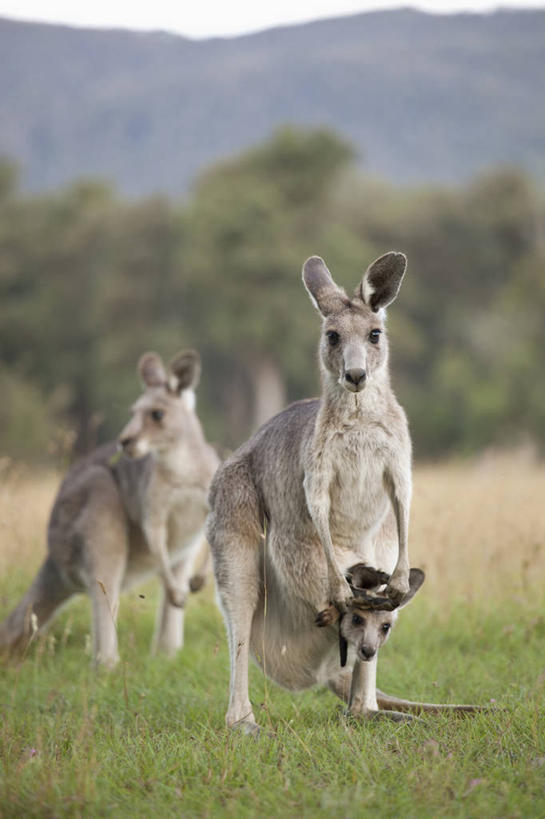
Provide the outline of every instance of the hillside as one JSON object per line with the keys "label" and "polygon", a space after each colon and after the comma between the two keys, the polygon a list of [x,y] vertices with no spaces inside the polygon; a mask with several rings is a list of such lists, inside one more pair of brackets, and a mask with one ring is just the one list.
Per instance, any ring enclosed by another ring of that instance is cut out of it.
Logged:
{"label": "hillside", "polygon": [[285,123],[331,126],[354,142],[370,171],[401,182],[461,180],[486,165],[516,162],[545,179],[545,107],[543,103],[543,75],[545,52],[545,10],[438,16],[404,9],[366,14],[277,29],[237,38],[194,41],[170,34],[91,30],[0,20],[0,112],[0,151],[20,160],[25,187],[37,190],[56,186],[84,173],[112,178],[126,194],[139,194],[160,190],[175,194],[186,190],[195,174],[211,161],[246,148]]}

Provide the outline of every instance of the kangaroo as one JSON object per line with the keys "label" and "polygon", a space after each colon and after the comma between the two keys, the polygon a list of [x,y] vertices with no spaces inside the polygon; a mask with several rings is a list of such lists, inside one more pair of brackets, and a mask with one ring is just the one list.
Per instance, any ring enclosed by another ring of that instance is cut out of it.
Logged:
{"label": "kangaroo", "polygon": [[[313,255],[303,266],[303,282],[323,321],[319,354],[322,388],[321,398],[296,402],[267,422],[221,466],[212,482],[207,532],[212,551],[220,605],[226,622],[231,658],[231,682],[226,724],[253,734],[258,731],[248,693],[248,664],[250,650],[266,658],[292,639],[293,629],[314,621],[317,614],[332,604],[345,614],[354,596],[344,574],[350,566],[362,562],[379,568],[390,576],[384,593],[394,609],[409,595],[408,527],[411,492],[411,445],[406,418],[390,386],[384,309],[395,300],[406,270],[406,256],[391,251],[371,263],[351,298],[335,283],[322,258]],[[355,702],[366,702],[366,712],[376,711],[376,661],[356,664],[351,711],[356,714]],[[325,665],[319,677],[334,689],[346,685],[346,671]],[[304,656],[323,653],[317,635],[309,642]],[[259,628],[265,605],[270,626]],[[299,668],[298,688],[304,678],[306,661]],[[308,670],[308,685],[317,678]]]}
{"label": "kangaroo", "polygon": [[87,592],[92,600],[93,654],[95,663],[113,667],[119,660],[116,624],[120,592],[150,575],[160,574],[164,590],[157,617],[152,649],[172,655],[183,645],[183,609],[189,589],[195,590],[203,584],[206,565],[193,577],[195,564],[208,544],[203,545],[208,489],[220,459],[206,441],[195,411],[195,391],[200,375],[200,358],[194,350],[186,350],[175,357],[167,370],[158,355],[146,352],[137,365],[145,390],[132,408],[132,417],[119,436],[119,442],[107,443],[77,463],[69,472],[56,495],[48,526],[48,555],[26,595],[0,627],[0,649],[11,651],[24,648],[35,631],[43,627],[60,605],[77,592]]}
{"label": "kangaroo", "polygon": [[[398,606],[393,609],[391,600],[383,595],[383,591],[390,578],[387,574],[361,563],[352,567],[347,571],[346,576],[354,596],[345,615],[332,605],[317,615],[315,624],[322,628],[338,623],[338,634],[341,669],[345,667],[349,659],[352,670],[343,675],[335,676],[335,660],[334,643],[331,633],[323,636],[322,656],[315,654],[315,682],[326,681],[335,694],[348,703],[349,713],[354,716],[384,716],[397,721],[413,719],[406,712],[473,712],[483,710],[480,706],[472,705],[419,703],[389,696],[376,689],[376,702],[381,711],[376,711],[371,689],[363,689],[364,697],[360,691],[361,663],[377,662],[378,650],[389,638],[397,619],[399,610],[405,607],[419,590],[426,576],[421,569],[411,568],[409,574],[409,592],[405,594]],[[288,672],[287,677],[292,684],[296,680],[300,666],[308,661],[304,652],[311,635],[308,623],[304,634],[292,634],[287,642],[291,651],[291,664],[286,657],[287,651],[282,650],[282,666],[273,666],[274,659],[267,658],[268,667],[278,667]],[[278,683],[285,682],[279,674]]]}

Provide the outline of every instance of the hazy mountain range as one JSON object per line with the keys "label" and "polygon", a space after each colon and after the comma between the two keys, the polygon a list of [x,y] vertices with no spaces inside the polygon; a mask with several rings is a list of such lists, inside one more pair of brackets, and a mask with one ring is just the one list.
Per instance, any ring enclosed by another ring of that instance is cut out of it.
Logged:
{"label": "hazy mountain range", "polygon": [[185,191],[196,174],[211,161],[242,150],[269,135],[274,128],[286,123],[332,126],[353,142],[370,171],[403,182],[462,179],[487,165],[519,162],[540,178],[545,178],[545,10],[501,11],[489,15],[467,14],[436,16],[406,9],[358,15],[281,28],[235,38],[194,41],[168,33],[92,30],[0,20],[0,151],[19,160],[27,189],[49,189],[83,174],[112,178],[125,193],[138,194],[159,190],[175,193]]}

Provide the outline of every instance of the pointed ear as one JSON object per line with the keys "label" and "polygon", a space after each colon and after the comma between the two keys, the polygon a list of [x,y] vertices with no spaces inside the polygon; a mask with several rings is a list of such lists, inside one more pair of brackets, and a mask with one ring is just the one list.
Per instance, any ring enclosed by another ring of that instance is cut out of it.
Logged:
{"label": "pointed ear", "polygon": [[374,312],[386,307],[393,302],[399,291],[407,266],[407,257],[402,253],[390,252],[376,259],[368,268],[356,293]]}
{"label": "pointed ear", "polygon": [[183,390],[188,388],[195,389],[199,382],[201,370],[201,362],[199,352],[189,349],[181,352],[173,358],[169,366],[170,374],[169,381],[169,385],[172,391],[179,394]]}
{"label": "pointed ear", "polygon": [[304,263],[302,273],[303,281],[313,303],[324,317],[340,309],[343,305],[344,292],[335,284],[329,271],[322,258],[318,256],[312,256]]}
{"label": "pointed ear", "polygon": [[153,352],[147,352],[140,357],[137,367],[137,371],[144,386],[151,387],[159,387],[165,385],[167,381],[167,375],[161,357],[157,354]]}
{"label": "pointed ear", "polygon": [[398,609],[405,607],[412,599],[421,587],[425,579],[425,575],[424,571],[418,568],[411,568],[409,574],[409,591],[404,596],[399,604]]}
{"label": "pointed ear", "polygon": [[387,574],[379,570],[373,568],[363,563],[358,563],[348,569],[346,573],[346,577],[350,585],[358,589],[372,589],[384,584],[387,584],[390,578]]}

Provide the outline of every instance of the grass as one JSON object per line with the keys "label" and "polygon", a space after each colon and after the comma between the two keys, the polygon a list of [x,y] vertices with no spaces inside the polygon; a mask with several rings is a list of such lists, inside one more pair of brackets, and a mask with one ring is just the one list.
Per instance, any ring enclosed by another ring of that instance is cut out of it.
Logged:
{"label": "grass", "polygon": [[[416,472],[412,540],[413,564],[424,566],[429,577],[420,595],[404,613],[379,662],[379,682],[384,691],[430,701],[495,703],[503,709],[466,718],[430,716],[408,726],[384,722],[359,723],[347,720],[334,696],[323,689],[292,695],[266,682],[255,667],[251,674],[251,693],[258,721],[273,733],[256,740],[228,733],[224,727],[228,680],[228,660],[222,619],[215,608],[211,588],[191,600],[187,618],[186,649],[173,661],[149,658],[155,599],[154,584],[124,596],[118,626],[123,663],[112,673],[92,673],[89,660],[89,605],[83,597],[66,608],[31,648],[23,663],[5,663],[0,669],[0,817],[131,816],[268,816],[545,817],[545,619],[543,606],[545,507],[545,467],[515,459],[496,458],[488,462],[420,468]],[[2,614],[17,600],[42,557],[47,514],[59,478],[52,474],[37,476],[13,467],[4,477],[0,508],[0,610]]]}

